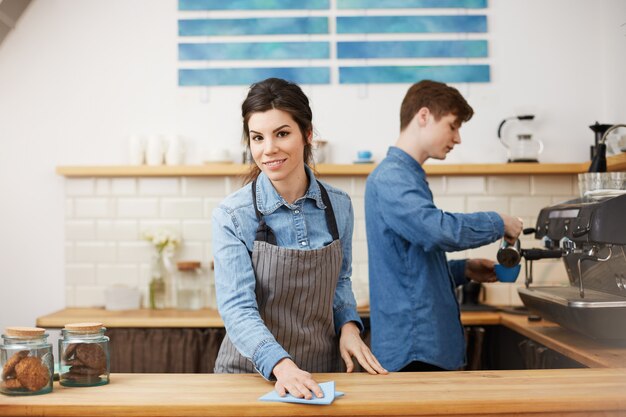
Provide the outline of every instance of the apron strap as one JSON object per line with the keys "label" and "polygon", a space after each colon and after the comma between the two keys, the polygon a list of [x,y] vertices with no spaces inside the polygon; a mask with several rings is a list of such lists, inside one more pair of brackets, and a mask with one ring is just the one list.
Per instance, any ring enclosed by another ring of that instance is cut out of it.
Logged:
{"label": "apron strap", "polygon": [[259,220],[259,225],[256,231],[255,241],[259,241],[266,242],[272,245],[277,246],[276,238],[272,230],[266,223],[262,214],[258,209],[256,197],[256,178],[252,184],[253,203],[257,219]]}
{"label": "apron strap", "polygon": [[[256,216],[259,221],[259,225],[256,232],[255,240],[266,242],[273,245],[277,245],[276,238],[271,228],[266,223],[262,214],[258,209],[256,195],[256,180],[254,180],[252,184],[252,189],[253,203]],[[339,239],[338,229],[334,212],[329,196],[326,190],[320,182],[316,180],[320,189],[322,200],[326,207],[325,214],[327,225],[333,241]]]}
{"label": "apron strap", "polygon": [[316,180],[319,186],[323,203],[326,205],[325,214],[327,225],[332,236],[333,241],[339,239],[338,229],[334,212],[330,199],[326,190],[320,182]]}

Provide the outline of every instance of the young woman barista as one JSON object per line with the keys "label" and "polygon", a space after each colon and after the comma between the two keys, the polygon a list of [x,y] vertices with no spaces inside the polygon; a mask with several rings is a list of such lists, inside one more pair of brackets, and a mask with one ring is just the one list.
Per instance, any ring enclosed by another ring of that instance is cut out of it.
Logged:
{"label": "young woman barista", "polygon": [[227,334],[221,346],[215,366],[215,373],[260,373],[267,379],[276,378],[275,390],[283,397],[287,392],[297,397],[311,399],[312,393],[319,397],[324,394],[309,372],[341,372],[344,360],[348,373],[353,370],[352,356],[371,374],[386,373],[361,338],[362,323],[356,311],[356,303],[351,288],[351,244],[353,228],[353,212],[351,202],[347,194],[317,180],[308,165],[311,161],[312,114],[307,97],[297,85],[281,79],[271,78],[252,85],[242,107],[244,140],[254,160],[248,180],[253,181],[225,199],[213,213],[212,221],[215,274],[219,311],[225,323]]}

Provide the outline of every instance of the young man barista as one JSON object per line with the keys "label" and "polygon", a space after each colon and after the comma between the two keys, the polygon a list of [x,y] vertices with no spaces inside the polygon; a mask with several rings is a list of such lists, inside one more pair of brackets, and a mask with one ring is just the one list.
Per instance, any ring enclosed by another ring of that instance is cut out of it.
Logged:
{"label": "young man barista", "polygon": [[482,282],[495,282],[494,262],[486,259],[447,261],[446,252],[470,249],[493,242],[502,237],[513,243],[522,231],[521,219],[494,212],[481,212],[465,214],[445,212],[435,206],[423,167],[424,162],[430,158],[443,160],[456,145],[461,143],[459,127],[473,116],[473,110],[457,90],[442,83],[425,80],[410,87],[401,105],[401,131],[395,145],[390,147],[386,157],[366,180],[365,207],[368,247],[372,337],[372,351],[384,368],[390,371],[420,371],[453,370],[462,367],[465,361],[464,331],[460,319],[460,312],[454,291],[455,287],[471,280]]}

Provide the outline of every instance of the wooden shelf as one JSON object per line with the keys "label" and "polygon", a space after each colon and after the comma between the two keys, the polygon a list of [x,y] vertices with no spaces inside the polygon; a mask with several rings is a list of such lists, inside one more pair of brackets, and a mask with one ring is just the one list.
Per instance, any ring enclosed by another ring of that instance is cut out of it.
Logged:
{"label": "wooden shelf", "polygon": [[607,170],[612,172],[619,171],[626,171],[626,151],[621,153],[607,158]]}
{"label": "wooden shelf", "polygon": [[556,175],[577,174],[586,171],[586,164],[576,163],[556,163],[552,164],[536,163],[511,163],[507,164],[449,164],[425,165],[425,170],[428,175],[445,175],[449,176],[458,175]]}
{"label": "wooden shelf", "polygon": [[[168,177],[185,176],[189,177],[200,176],[239,176],[245,174],[248,170],[248,166],[243,164],[226,163],[214,164],[170,166],[59,166],[56,170],[57,174],[67,177]],[[425,169],[428,175],[445,175],[450,176],[461,175],[468,176],[479,175],[571,175],[586,172],[590,162],[583,163],[513,163],[501,164],[426,164]],[[377,166],[373,164],[318,164],[315,169],[322,176],[367,176]],[[607,158],[608,171],[615,171],[626,170],[626,152],[618,155]]]}

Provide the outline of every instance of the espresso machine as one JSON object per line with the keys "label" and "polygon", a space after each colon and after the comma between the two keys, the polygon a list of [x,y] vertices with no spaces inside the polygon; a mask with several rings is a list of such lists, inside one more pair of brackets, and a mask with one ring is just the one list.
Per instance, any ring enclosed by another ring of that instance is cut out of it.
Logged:
{"label": "espresso machine", "polygon": [[[546,249],[533,250],[526,259],[526,286],[518,289],[521,300],[530,311],[570,329],[600,340],[626,342],[626,194],[586,197],[568,201],[544,208],[540,212],[534,232],[537,239],[542,239]],[[541,260],[543,252],[548,257],[554,257],[559,251],[569,277],[569,286],[532,286],[532,258]]]}

